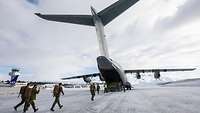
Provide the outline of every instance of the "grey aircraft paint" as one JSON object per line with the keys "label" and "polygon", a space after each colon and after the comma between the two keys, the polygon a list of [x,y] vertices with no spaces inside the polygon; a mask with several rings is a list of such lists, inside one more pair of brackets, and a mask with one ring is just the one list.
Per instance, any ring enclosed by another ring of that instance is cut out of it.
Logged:
{"label": "grey aircraft paint", "polygon": [[191,71],[195,69],[196,68],[188,69],[151,69],[131,70],[123,70],[119,64],[118,64],[109,58],[109,54],[105,37],[104,30],[104,26],[108,24],[110,22],[115,18],[125,11],[130,7],[139,1],[140,0],[118,0],[118,1],[112,4],[112,5],[97,13],[93,7],[91,7],[91,11],[92,15],[46,15],[38,13],[36,13],[36,15],[42,18],[47,20],[54,21],[69,23],[84,25],[93,26],[96,28],[97,38],[99,45],[100,52],[100,56],[98,57],[97,58],[98,70],[99,68],[100,73],[89,74],[85,75],[71,77],[63,78],[63,80],[66,79],[83,78],[85,82],[89,82],[91,81],[86,78],[90,77],[99,76],[101,80],[105,80],[107,84],[117,82],[115,83],[120,83],[130,89],[131,85],[127,80],[127,78],[125,73],[137,73],[140,77],[140,73],[149,72],[153,72],[160,77],[160,72],[173,71]]}

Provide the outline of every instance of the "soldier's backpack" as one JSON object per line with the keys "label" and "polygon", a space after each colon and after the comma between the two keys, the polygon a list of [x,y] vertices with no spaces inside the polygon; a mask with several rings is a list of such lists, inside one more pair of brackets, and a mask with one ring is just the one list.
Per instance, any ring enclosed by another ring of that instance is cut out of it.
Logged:
{"label": "soldier's backpack", "polygon": [[25,89],[24,96],[26,99],[30,99],[32,91],[32,88],[26,87]]}
{"label": "soldier's backpack", "polygon": [[54,96],[58,96],[59,94],[59,86],[57,85],[55,85],[53,90],[53,94]]}
{"label": "soldier's backpack", "polygon": [[20,92],[19,92],[23,97],[25,92],[26,87],[27,86],[23,86],[20,88]]}

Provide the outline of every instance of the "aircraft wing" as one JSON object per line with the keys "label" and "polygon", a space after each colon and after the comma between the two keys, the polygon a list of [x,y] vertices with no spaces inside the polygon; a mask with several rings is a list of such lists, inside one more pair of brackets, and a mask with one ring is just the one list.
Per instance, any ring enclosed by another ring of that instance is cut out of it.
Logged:
{"label": "aircraft wing", "polygon": [[140,0],[119,0],[110,6],[99,12],[98,14],[101,18],[102,19],[102,23],[105,25],[107,24],[122,13],[123,12],[133,5],[139,1]]}
{"label": "aircraft wing", "polygon": [[90,15],[48,15],[46,14],[34,13],[41,18],[51,21],[63,22],[68,23],[79,24],[83,25],[94,26],[93,17]]}
{"label": "aircraft wing", "polygon": [[68,77],[64,78],[61,78],[62,80],[71,79],[83,78],[92,77],[100,76],[100,73],[92,73],[94,74],[89,74],[77,76]]}
{"label": "aircraft wing", "polygon": [[197,68],[187,68],[183,69],[145,69],[131,70],[124,70],[125,73],[140,73],[153,72],[167,72],[180,71],[192,71],[196,69]]}

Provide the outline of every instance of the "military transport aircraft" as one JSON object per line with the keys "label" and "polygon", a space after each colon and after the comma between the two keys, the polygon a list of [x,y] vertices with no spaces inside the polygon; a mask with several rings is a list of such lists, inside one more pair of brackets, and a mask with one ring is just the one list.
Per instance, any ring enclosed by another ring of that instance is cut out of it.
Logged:
{"label": "military transport aircraft", "polygon": [[107,45],[104,32],[104,26],[106,25],[119,15],[129,8],[130,7],[139,1],[140,0],[118,0],[118,1],[112,4],[112,5],[97,13],[93,7],[91,7],[91,11],[92,15],[57,15],[34,13],[38,16],[42,18],[47,20],[61,22],[77,24],[85,25],[90,26],[94,26],[96,29],[97,36],[99,44],[100,54],[101,55],[97,57],[97,63],[99,71],[99,73],[95,73],[84,75],[62,78],[63,80],[67,79],[84,78],[82,79],[86,82],[90,82],[91,81],[90,77],[92,77],[99,76],[100,80],[105,81],[108,87],[114,88],[118,88],[122,86],[124,86],[128,89],[132,88],[131,87],[131,85],[127,80],[126,72],[127,73],[136,73],[136,76],[139,80],[141,77],[140,73],[151,72],[153,72],[156,79],[160,78],[160,72],[181,71],[190,71],[195,70],[195,68],[183,69],[151,69],[131,70],[124,70],[114,61],[109,57],[108,48],[107,50]]}

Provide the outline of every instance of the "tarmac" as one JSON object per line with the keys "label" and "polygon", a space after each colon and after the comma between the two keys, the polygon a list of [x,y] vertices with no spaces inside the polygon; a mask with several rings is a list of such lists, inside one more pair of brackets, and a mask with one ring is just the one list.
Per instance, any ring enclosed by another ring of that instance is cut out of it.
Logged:
{"label": "tarmac", "polygon": [[[200,106],[200,80],[195,80],[195,81],[187,83],[182,86],[177,83],[173,85],[168,85],[170,84],[159,86],[135,86],[134,90],[123,92],[113,92],[104,94],[101,90],[100,94],[95,96],[95,100],[93,101],[90,100],[91,96],[88,89],[72,90],[74,89],[64,89],[65,95],[61,97],[61,102],[64,106],[61,110],[56,105],[54,113],[200,113],[199,104]],[[0,113],[22,113],[23,106],[19,106],[18,111],[14,111],[13,106],[20,102],[20,98],[17,98],[17,93],[13,93],[8,95],[0,95]],[[45,89],[40,92],[36,101],[36,106],[38,106],[40,110],[36,113],[53,113],[50,108],[54,100],[52,94],[52,90],[47,90]],[[27,113],[33,113],[33,109],[30,107]],[[180,83],[183,84],[183,82]],[[174,83],[169,83],[172,84]]]}

